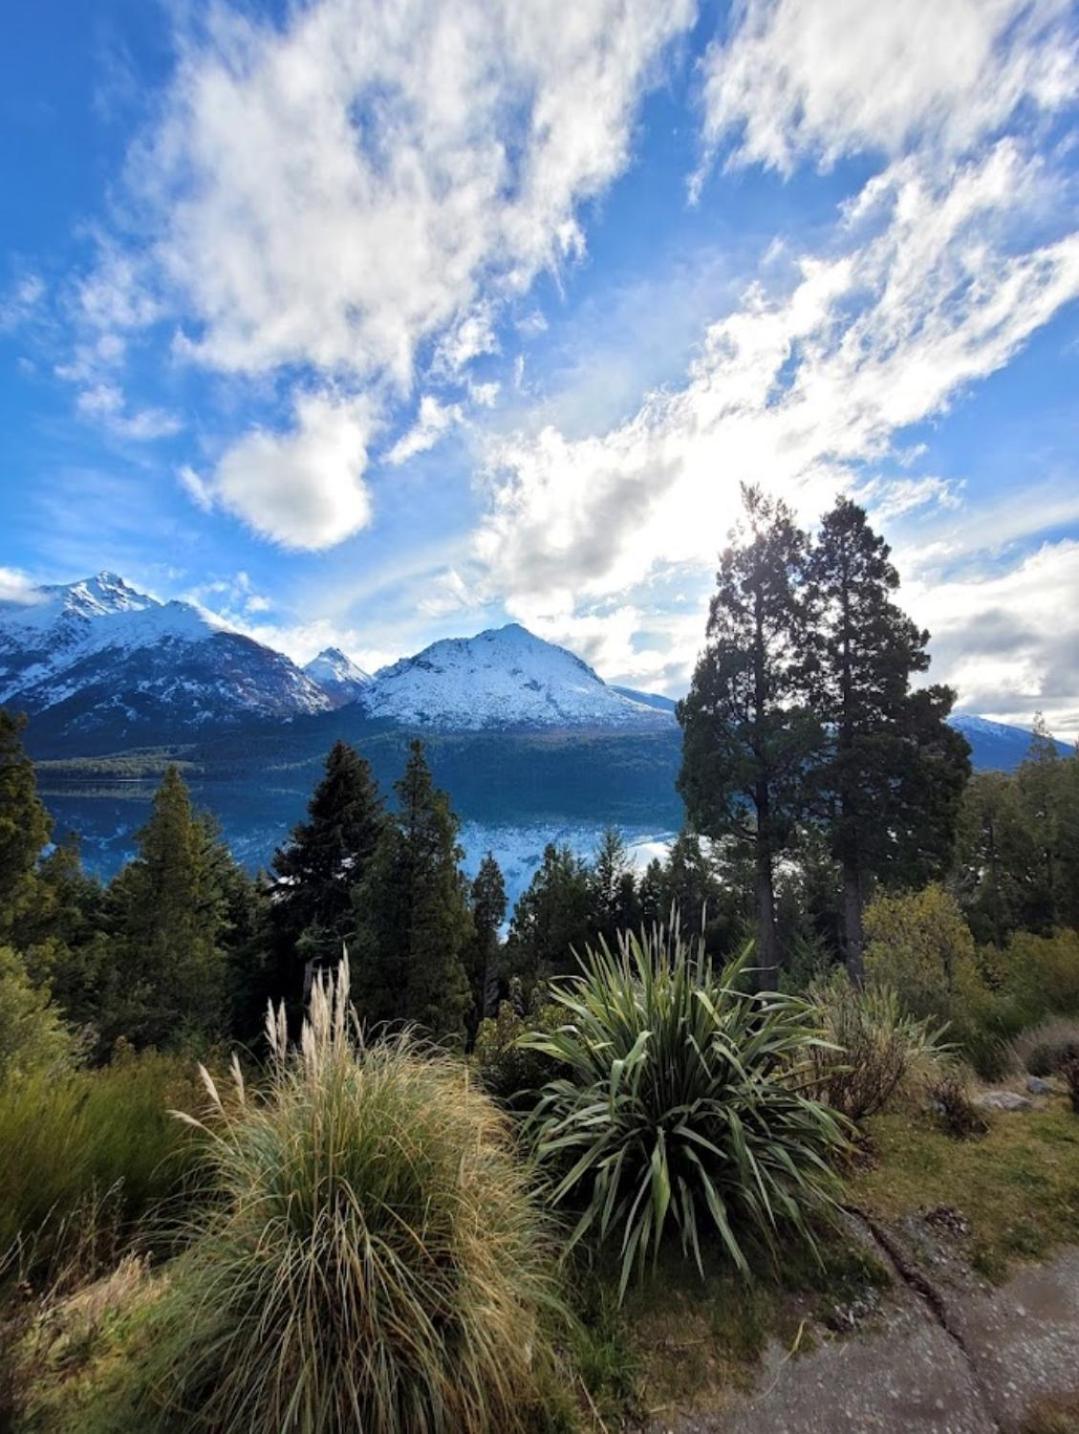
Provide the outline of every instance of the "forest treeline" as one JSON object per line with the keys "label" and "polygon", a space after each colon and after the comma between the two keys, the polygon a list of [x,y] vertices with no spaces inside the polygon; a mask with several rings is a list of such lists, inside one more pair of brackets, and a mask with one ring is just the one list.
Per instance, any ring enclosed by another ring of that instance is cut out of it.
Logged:
{"label": "forest treeline", "polygon": [[[489,852],[472,878],[463,873],[456,818],[417,741],[388,801],[362,755],[341,741],[331,751],[305,817],[278,849],[267,872],[251,875],[236,863],[208,815],[195,809],[179,769],[166,772],[131,861],[106,885],[83,871],[76,838],[54,837],[21,741],[22,718],[0,712],[0,924],[8,1047],[18,1047],[19,1010],[45,1010],[99,1063],[118,1049],[258,1041],[267,1001],[283,1001],[298,1016],[315,972],[335,965],[347,949],[356,1004],[368,1023],[411,1021],[440,1038],[470,1048],[481,1022],[507,1001],[520,1016],[541,1005],[547,981],[576,969],[577,954],[622,932],[668,921],[674,910],[719,959],[756,940],[759,984],[797,990],[841,961],[858,982],[868,962],[880,964],[886,927],[891,977],[903,988],[902,964],[931,963],[924,979],[944,993],[968,965],[992,994],[1019,932],[1046,939],[1079,925],[1079,757],[1062,757],[1040,718],[1019,771],[970,774],[966,743],[945,722],[953,697],[947,688],[912,684],[928,665],[927,638],[895,604],[898,576],[862,508],[841,499],[811,541],[784,506],[747,489],[743,532],[722,555],[703,653],[679,715],[686,735],[681,784],[690,823],[663,858],[638,871],[618,831],[608,830],[592,860],[553,844],[511,913],[497,859]],[[896,931],[912,947],[897,958]]]}

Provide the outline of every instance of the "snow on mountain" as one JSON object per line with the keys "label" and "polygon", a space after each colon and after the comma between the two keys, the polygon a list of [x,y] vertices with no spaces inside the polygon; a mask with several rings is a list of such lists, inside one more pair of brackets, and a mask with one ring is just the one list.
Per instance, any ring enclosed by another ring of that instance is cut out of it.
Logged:
{"label": "snow on mountain", "polygon": [[357,700],[369,686],[372,680],[371,676],[351,660],[340,648],[330,646],[324,649],[303,667],[303,671],[326,693],[334,707],[340,707]]}
{"label": "snow on mountain", "polygon": [[78,583],[39,587],[24,601],[0,601],[0,702],[43,719],[45,727],[74,733],[109,732],[121,744],[141,736],[154,740],[211,723],[236,721],[241,717],[287,717],[329,709],[332,704],[321,688],[284,656],[237,632],[205,609],[182,601],[163,602],[138,592],[115,574],[104,572]]}
{"label": "snow on mountain", "polygon": [[587,664],[567,650],[540,639],[516,623],[469,638],[438,641],[416,655],[379,670],[362,698],[367,715],[407,724],[449,730],[500,729],[518,727],[653,727],[670,722],[670,716],[609,687]]}
{"label": "snow on mountain", "polygon": [[[950,724],[965,736],[971,747],[973,764],[976,769],[1012,771],[1028,757],[1032,734],[1029,729],[988,719],[974,714],[958,713],[949,718]],[[1056,745],[1062,756],[1068,755],[1071,749],[1063,742],[1057,741]]]}

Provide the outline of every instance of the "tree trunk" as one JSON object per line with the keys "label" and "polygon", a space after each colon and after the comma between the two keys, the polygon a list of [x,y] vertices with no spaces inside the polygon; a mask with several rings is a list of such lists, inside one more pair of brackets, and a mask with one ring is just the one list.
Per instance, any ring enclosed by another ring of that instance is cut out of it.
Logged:
{"label": "tree trunk", "polygon": [[844,956],[849,977],[856,986],[861,987],[865,979],[862,887],[860,870],[857,861],[848,857],[843,863],[843,900]]}
{"label": "tree trunk", "polygon": [[758,849],[756,860],[756,893],[758,930],[756,960],[758,990],[777,990],[780,962],[775,917],[772,860],[770,851]]}

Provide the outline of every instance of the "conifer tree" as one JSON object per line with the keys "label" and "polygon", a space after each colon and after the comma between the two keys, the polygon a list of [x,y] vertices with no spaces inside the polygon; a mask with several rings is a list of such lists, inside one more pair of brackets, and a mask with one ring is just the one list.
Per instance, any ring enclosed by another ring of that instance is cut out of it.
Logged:
{"label": "conifer tree", "polygon": [[473,999],[473,1017],[476,1022],[495,1013],[498,999],[500,939],[499,932],[507,911],[507,896],[502,872],[492,852],[488,852],[482,860],[471,886],[471,906],[474,932],[469,965],[469,975]]}
{"label": "conifer tree", "polygon": [[306,995],[313,970],[323,963],[335,964],[340,958],[343,943],[353,926],[352,889],[360,882],[373,855],[386,818],[369,764],[350,745],[338,740],[327,757],[325,771],[309,803],[307,819],[294,828],[289,842],[276,852],[271,863],[274,875],[271,910],[273,976],[277,989],[266,994],[294,1000]]}
{"label": "conifer tree", "polygon": [[353,898],[357,929],[351,945],[357,1006],[367,1022],[404,1019],[418,1024],[437,1037],[462,1037],[471,1000],[463,959],[474,933],[466,885],[458,866],[462,853],[457,843],[458,824],[445,793],[435,788],[421,742],[413,740],[403,777],[394,785],[399,805],[385,826]]}
{"label": "conifer tree", "polygon": [[609,828],[604,831],[591,869],[590,880],[592,904],[592,924],[596,935],[601,937],[613,947],[619,932],[636,929],[640,925],[641,912],[634,869],[625,840],[617,829]]}
{"label": "conifer tree", "polygon": [[169,766],[153,801],[150,819],[138,835],[137,857],[115,877],[107,896],[108,917],[116,948],[114,982],[104,1012],[108,1036],[122,1035],[137,1045],[173,1043],[191,1033],[214,1037],[223,1031],[225,975],[221,941],[225,917],[224,894],[214,872],[222,858],[220,844],[210,824],[193,810],[189,792],[176,765]]}
{"label": "conifer tree", "polygon": [[957,829],[954,876],[957,893],[973,935],[980,944],[992,944],[1002,949],[1014,931],[1034,924],[1040,867],[1037,841],[1020,797],[1016,775],[998,771],[975,772],[964,793]]}
{"label": "conifer tree", "polygon": [[0,708],[0,940],[7,939],[33,899],[36,862],[50,835],[52,822],[38,795],[33,765],[22,744],[22,734],[26,725],[25,717]]}
{"label": "conifer tree", "polygon": [[536,984],[557,975],[573,972],[576,968],[574,952],[582,953],[592,934],[590,875],[588,867],[568,846],[550,843],[545,847],[542,862],[516,904],[511,923],[506,952],[507,970],[520,981],[526,998],[530,996]]}
{"label": "conifer tree", "polygon": [[900,582],[887,543],[870,528],[863,508],[843,497],[823,519],[809,562],[815,705],[828,733],[828,752],[817,772],[825,824],[842,875],[843,953],[853,980],[864,976],[862,921],[869,877],[887,870],[912,886],[941,874],[949,858],[963,785],[969,772],[967,743],[945,723],[955,696],[943,686],[911,692],[911,677],[929,668],[928,633],[917,628],[892,600]]}
{"label": "conifer tree", "polygon": [[758,488],[743,486],[744,523],[731,533],[731,545],[722,553],[706,631],[707,645],[697,664],[690,692],[677,711],[684,733],[682,768],[678,782],[692,826],[705,836],[737,838],[752,850],[755,875],[758,979],[764,990],[776,987],[780,961],[775,916],[774,875],[777,858],[789,847],[807,805],[806,771],[822,744],[821,726],[807,704],[807,632],[806,539],[786,504],[766,498]]}
{"label": "conifer tree", "polygon": [[1057,922],[1061,880],[1060,848],[1062,795],[1066,790],[1064,761],[1041,712],[1035,716],[1028,755],[1017,771],[1018,791],[1038,854],[1032,929],[1051,929]]}

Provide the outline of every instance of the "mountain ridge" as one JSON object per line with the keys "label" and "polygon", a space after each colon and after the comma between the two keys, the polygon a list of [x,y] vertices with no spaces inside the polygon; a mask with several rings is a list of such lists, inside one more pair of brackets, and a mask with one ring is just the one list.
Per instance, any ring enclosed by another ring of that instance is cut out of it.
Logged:
{"label": "mountain ridge", "polygon": [[[304,718],[345,725],[368,731],[388,727],[452,734],[547,733],[639,733],[677,739],[674,700],[604,680],[584,659],[512,622],[468,637],[442,639],[369,675],[338,647],[326,647],[303,668],[193,602],[161,600],[138,591],[116,573],[106,571],[70,584],[42,585],[24,600],[0,600],[0,702],[30,713],[32,745],[47,755],[99,755],[168,742],[203,741],[211,733],[268,724],[271,730]],[[1011,770],[1027,755],[1030,730],[960,712],[950,719],[972,745],[975,766]]]}

